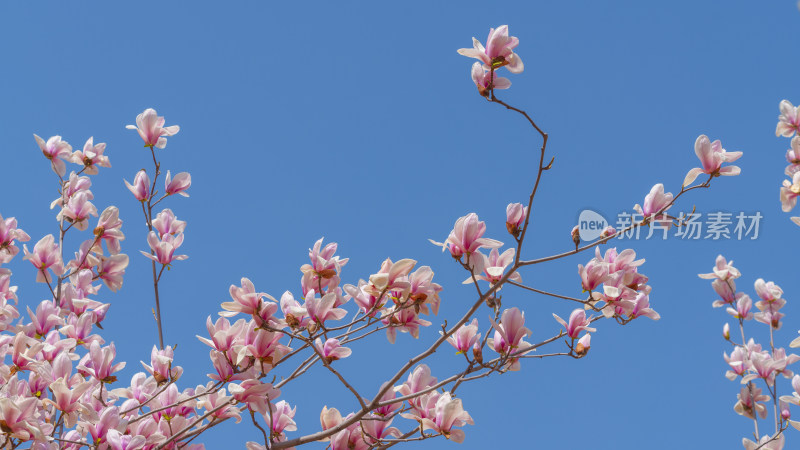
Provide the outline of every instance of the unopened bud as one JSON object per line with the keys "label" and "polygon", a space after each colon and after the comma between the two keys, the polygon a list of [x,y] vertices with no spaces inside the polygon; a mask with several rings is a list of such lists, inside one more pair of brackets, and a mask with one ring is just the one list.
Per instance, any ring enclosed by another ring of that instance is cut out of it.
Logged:
{"label": "unopened bud", "polygon": [[730,340],[730,327],[728,323],[725,323],[724,327],[723,328],[723,336],[726,340]]}
{"label": "unopened bud", "polygon": [[591,344],[591,334],[586,333],[582,338],[581,337],[575,347],[574,351],[575,351],[576,355],[581,356],[585,355],[589,351]]}
{"label": "unopened bud", "polygon": [[580,243],[581,239],[580,240],[579,226],[576,225],[572,230],[571,233],[572,239],[575,244],[577,250]]}
{"label": "unopened bud", "polygon": [[474,345],[473,346],[473,355],[475,359],[478,363],[483,363],[482,354],[482,350],[479,344],[480,343],[476,341]]}

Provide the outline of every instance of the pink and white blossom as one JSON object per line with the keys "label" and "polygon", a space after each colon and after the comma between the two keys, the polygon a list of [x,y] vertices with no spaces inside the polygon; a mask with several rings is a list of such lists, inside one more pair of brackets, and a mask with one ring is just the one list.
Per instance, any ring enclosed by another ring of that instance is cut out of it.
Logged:
{"label": "pink and white blossom", "polygon": [[778,123],[776,129],[776,136],[791,137],[797,132],[800,127],[800,113],[798,113],[798,108],[793,106],[793,104],[787,100],[782,100],[779,105],[780,114]]}
{"label": "pink and white blossom", "polygon": [[144,147],[156,147],[161,149],[165,148],[167,141],[166,137],[176,135],[180,129],[179,125],[165,126],[165,119],[161,116],[157,116],[157,112],[153,108],[149,108],[136,117],[136,125],[127,125],[126,129],[133,129],[137,131],[144,142]]}
{"label": "pink and white blossom", "polygon": [[33,135],[44,156],[51,162],[53,170],[60,176],[63,177],[66,172],[66,166],[64,160],[70,160],[72,148],[67,142],[62,140],[61,136],[51,136],[46,142],[36,134]]}
{"label": "pink and white blossom", "polygon": [[516,74],[520,73],[524,70],[524,66],[518,55],[513,52],[513,49],[517,47],[519,43],[519,39],[508,35],[508,25],[503,25],[495,29],[490,29],[485,48],[477,39],[473,37],[473,48],[463,48],[458,50],[458,53],[464,56],[477,59],[485,65],[487,69],[492,68],[497,69],[504,66],[511,72]]}
{"label": "pink and white blossom", "polygon": [[138,171],[134,179],[133,186],[127,180],[123,180],[126,186],[138,201],[144,202],[148,200],[150,196],[150,180],[146,171],[142,169],[143,170]]}
{"label": "pink and white blossom", "polygon": [[169,169],[166,174],[165,185],[165,191],[166,195],[170,195],[179,194],[185,197],[189,197],[189,195],[186,191],[191,185],[191,175],[187,172],[182,172],[175,175],[174,179],[172,178]]}
{"label": "pink and white blossom", "polygon": [[704,135],[700,135],[695,142],[695,152],[701,163],[702,168],[694,168],[689,171],[684,180],[683,186],[688,186],[693,182],[699,174],[704,173],[712,177],[721,176],[731,176],[740,175],[741,169],[736,166],[731,166],[721,167],[723,163],[729,163],[737,160],[742,156],[742,152],[727,152],[723,149],[719,140],[711,142],[708,137]]}

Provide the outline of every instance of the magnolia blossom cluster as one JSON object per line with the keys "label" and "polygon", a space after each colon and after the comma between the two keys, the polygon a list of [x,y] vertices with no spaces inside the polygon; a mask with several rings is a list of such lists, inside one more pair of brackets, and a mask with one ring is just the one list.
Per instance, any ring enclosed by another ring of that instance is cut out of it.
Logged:
{"label": "magnolia blossom cluster", "polygon": [[518,74],[524,70],[524,66],[519,56],[512,51],[520,44],[518,38],[509,35],[508,26],[504,24],[496,29],[490,29],[485,48],[480,41],[473,37],[473,48],[463,48],[458,50],[459,54],[480,60],[474,63],[471,69],[471,77],[481,95],[486,97],[490,95],[494,89],[508,89],[511,85],[510,80],[504,77],[500,77],[495,74],[496,70],[505,66],[511,73]]}
{"label": "magnolia blossom cluster", "polygon": [[[768,418],[770,408],[774,411],[775,432],[761,437],[757,443],[744,437],[743,442],[745,449],[765,448],[775,450],[782,450],[785,440],[783,432],[788,424],[800,429],[800,422],[791,420],[790,404],[800,405],[800,375],[795,375],[788,367],[800,360],[800,356],[788,353],[784,348],[775,346],[774,331],[781,329],[783,315],[780,311],[786,304],[782,289],[774,283],[758,279],[754,283],[755,292],[759,299],[755,304],[749,295],[736,289],[736,281],[742,274],[725,257],[719,255],[711,273],[699,274],[700,278],[712,280],[712,286],[719,298],[712,303],[712,307],[726,307],[726,311],[738,322],[739,335],[732,335],[731,327],[727,322],[723,328],[723,337],[733,345],[733,351],[722,354],[729,367],[724,376],[731,381],[739,381],[741,385],[734,408],[735,413],[754,421],[758,432],[758,420]],[[769,348],[764,348],[752,338],[746,339],[744,324],[751,319],[769,326]],[[778,390],[778,376],[792,380],[793,395],[780,396]],[[800,347],[800,339],[796,339],[789,347]]]}
{"label": "magnolia blossom cluster", "polygon": [[[785,174],[792,180],[784,180],[782,187],[780,189],[780,200],[783,212],[790,212],[797,205],[797,198],[800,193],[800,153],[800,132],[798,131],[800,126],[800,114],[797,107],[787,100],[781,100],[779,107],[780,111],[779,120],[776,129],[776,136],[780,136],[791,138],[790,147],[786,153],[786,159],[789,164],[785,170]],[[800,217],[791,217],[790,219],[799,226],[800,224]]]}
{"label": "magnolia blossom cluster", "polygon": [[[117,374],[126,364],[117,360],[115,343],[108,343],[98,332],[110,306],[99,298],[102,281],[112,292],[121,288],[129,257],[121,253],[122,225],[117,208],[111,205],[99,215],[89,238],[78,244],[74,257],[65,263],[61,244],[70,230],[86,231],[97,210],[92,203],[91,181],[86,175],[98,174],[97,167],[109,167],[104,144],[93,145],[90,138],[82,152],[69,153],[69,145],[58,136],[45,141],[35,137],[60,179],[60,197],[51,205],[58,208],[59,238],[47,234],[30,249],[23,245],[24,258],[33,265],[37,281],[48,284],[51,296],[23,314],[19,312],[16,286],[10,286],[11,270],[0,266],[0,350],[4,357],[0,369],[0,423],[4,448],[75,449],[88,446],[99,449],[133,449],[176,448],[190,437],[174,435],[191,423],[209,400],[203,393],[211,390],[211,384],[179,392],[175,383],[182,373],[181,367],[172,366],[173,352],[169,346],[160,351],[154,347],[149,364],[143,364],[147,372],[136,373],[126,387],[111,388],[118,382]],[[30,240],[14,218],[0,219],[0,264],[9,264],[20,251],[16,243]],[[65,162],[72,162],[83,167],[65,179]],[[224,391],[216,390],[215,399],[225,403]],[[219,410],[216,414],[234,414],[229,410]],[[203,445],[191,444],[183,447],[197,449]]]}
{"label": "magnolia blossom cluster", "polygon": [[[337,244],[330,243],[323,247],[321,238],[309,251],[310,263],[302,266],[300,283],[303,303],[299,302],[289,290],[284,293],[279,302],[267,293],[257,292],[251,280],[243,278],[240,285],[230,287],[231,301],[222,304],[221,318],[206,322],[210,338],[197,337],[211,348],[211,360],[217,372],[208,376],[217,382],[240,386],[230,388],[232,394],[248,388],[261,394],[241,397],[250,409],[261,414],[269,425],[269,405],[280,393],[278,387],[261,381],[295,349],[282,342],[292,337],[314,352],[314,359],[330,367],[353,353],[346,345],[352,338],[345,332],[333,337],[341,327],[334,324],[348,315],[344,306],[352,299],[362,320],[386,329],[388,340],[393,343],[398,332],[407,332],[417,338],[420,327],[431,325],[419,315],[435,314],[439,309],[441,287],[432,281],[433,273],[427,265],[414,270],[417,261],[405,259],[394,262],[387,258],[378,272],[354,285],[340,286],[341,270],[349,260],[336,255]],[[461,401],[427,388],[436,383],[427,366],[422,365],[413,371],[405,384],[387,390],[382,399],[383,405],[352,422],[329,438],[333,449],[369,448],[381,439],[400,436],[399,430],[390,426],[396,414],[412,408],[414,413],[403,413],[403,417],[418,421],[425,428],[459,442],[464,438],[463,431],[453,428],[473,421],[461,407]],[[335,409],[324,407],[321,416],[323,431],[347,422],[354,414],[344,417]],[[297,430],[292,421],[290,427],[272,428],[272,438],[276,443],[285,440],[284,432]],[[407,408],[401,409],[404,403],[391,401],[397,395],[421,395],[409,401]],[[239,319],[233,324],[227,319],[239,314],[249,315],[249,319]],[[260,444],[251,442],[248,449],[266,448]],[[282,411],[276,403],[272,408]]]}
{"label": "magnolia blossom cluster", "polygon": [[[121,253],[122,225],[117,208],[110,205],[98,217],[88,176],[110,165],[103,145],[88,140],[82,151],[75,152],[58,136],[35,140],[60,180],[58,197],[51,206],[58,209],[58,234],[43,236],[30,251],[23,245],[24,259],[32,263],[37,281],[47,284],[50,296],[21,315],[15,286],[10,286],[11,271],[3,267],[19,253],[18,243],[31,240],[14,218],[0,219],[0,353],[0,448],[130,450],[203,449],[196,437],[225,420],[250,421],[263,433],[263,442],[247,442],[247,449],[290,448],[311,442],[325,442],[333,450],[363,450],[440,436],[458,443],[465,440],[464,426],[475,423],[455,391],[462,382],[521,369],[522,359],[555,356],[583,358],[589,350],[595,321],[611,318],[622,324],[642,316],[657,320],[660,316],[649,307],[650,287],[633,250],[609,249],[578,267],[586,301],[549,293],[522,284],[521,267],[539,262],[519,259],[532,214],[528,206],[513,202],[506,207],[506,229],[517,244],[502,251],[503,243],[485,236],[487,227],[474,212],[459,218],[441,246],[462,266],[479,294],[461,318],[442,325],[440,334],[426,351],[406,361],[393,378],[383,383],[372,399],[362,397],[337,369],[355,359],[357,340],[383,331],[391,344],[404,332],[417,339],[440,309],[442,287],[433,281],[434,271],[412,259],[384,260],[376,272],[354,284],[343,284],[341,274],[349,259],[337,256],[338,245],[318,240],[308,251],[309,262],[301,266],[299,291],[285,291],[279,299],[258,290],[247,277],[229,288],[230,300],[222,303],[218,318],[206,320],[207,335],[196,337],[209,348],[210,370],[207,384],[179,389],[183,369],[175,363],[175,349],[163,344],[158,285],[165,268],[187,256],[179,253],[186,224],[168,208],[154,209],[170,195],[188,196],[190,174],[166,172],[162,192],[158,180],[162,173],[157,154],[180,129],[148,108],[127,128],[137,130],[155,165],[152,171],[140,170],[126,185],[144,213],[149,251],[141,251],[151,262],[160,343],[128,383],[117,379],[126,362],[119,360],[114,343],[105,341],[100,330],[110,304],[102,302],[101,282],[114,292],[121,288],[129,257]],[[316,365],[353,394],[361,408],[345,415],[325,404],[320,413],[321,430],[299,438],[289,435],[299,429],[294,419],[297,408],[282,396],[284,387]],[[458,53],[479,60],[472,66],[472,79],[484,97],[523,114],[543,137],[542,158],[548,137],[525,113],[495,98],[493,90],[510,87],[510,82],[494,73],[503,66],[513,73],[523,72],[523,63],[514,50],[519,43],[505,25],[491,30],[485,47],[473,38],[474,47]],[[752,385],[761,377],[773,399],[776,375],[793,376],[786,367],[799,358],[774,349],[768,352],[750,341],[730,357],[732,370],[746,385],[735,408],[744,415],[761,416],[768,397]],[[632,226],[645,226],[653,220],[673,222],[665,212],[701,172],[713,177],[739,174],[739,168],[721,165],[739,158],[702,135],[694,147],[703,167],[691,170],[680,193],[674,197],[658,183],[636,210],[650,218]],[[552,314],[561,327],[553,337],[533,344],[523,309],[500,305],[513,299],[509,293],[497,295],[504,284],[582,303],[566,320]],[[774,328],[780,327],[781,288],[763,281],[757,284],[759,314],[751,314],[744,298],[733,290],[723,300],[741,322],[753,316]],[[440,379],[423,361],[446,342],[467,360],[461,372]],[[63,248],[72,229],[92,232],[65,263]],[[534,354],[543,344],[561,345],[563,336],[569,352]],[[717,272],[727,280],[737,271],[723,261]],[[799,389],[783,402],[800,404]],[[483,333],[479,327],[480,313],[489,315]],[[67,162],[81,166],[65,178]],[[610,227],[601,236],[608,239],[618,232]],[[538,176],[550,167],[540,164]],[[558,259],[573,252],[541,260]]]}
{"label": "magnolia blossom cluster", "polygon": [[[597,247],[594,256],[585,266],[578,264],[578,271],[584,292],[590,292],[586,308],[599,311],[607,318],[615,318],[624,323],[642,316],[655,320],[660,318],[659,314],[649,306],[649,295],[652,288],[647,284],[648,277],[638,272],[638,268],[644,263],[644,259],[636,260],[636,252],[629,248],[618,253],[616,248],[608,249],[603,255]],[[575,311],[572,315],[581,318],[580,314]],[[570,332],[570,337],[577,337]],[[574,322],[571,315],[570,323]]]}

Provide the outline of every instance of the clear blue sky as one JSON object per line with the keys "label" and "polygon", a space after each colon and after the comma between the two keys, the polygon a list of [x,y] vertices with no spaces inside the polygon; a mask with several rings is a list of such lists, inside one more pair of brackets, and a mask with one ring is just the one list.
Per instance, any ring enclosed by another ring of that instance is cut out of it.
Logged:
{"label": "clear blue sky", "polygon": [[[128,360],[127,380],[156,341],[148,260],[138,254],[147,247],[139,207],[121,182],[151,163],[136,133],[123,128],[150,106],[182,129],[161,153],[164,169],[192,172],[191,198],[171,200],[167,205],[188,223],[184,248],[189,256],[162,279],[166,342],[179,344],[176,362],[187,369],[181,387],[207,382],[208,348],[193,336],[206,334],[205,321],[228,297],[228,286],[245,276],[276,297],[288,288],[298,295],[300,274],[308,249],[320,236],[339,243],[341,256],[351,258],[342,275],[350,284],[375,272],[384,258],[413,258],[434,269],[444,302],[439,319],[452,318],[475,298],[460,269],[426,239],[444,240],[456,218],[474,210],[489,225],[489,236],[509,242],[503,223],[506,203],[524,201],[533,181],[539,137],[518,117],[480,99],[468,75],[472,61],[455,53],[475,36],[484,42],[490,27],[509,23],[526,69],[500,98],[528,111],[550,135],[549,153],[557,158],[533,207],[535,221],[524,258],[540,257],[570,249],[569,231],[585,207],[611,216],[640,202],[655,182],[677,192],[686,172],[699,164],[692,149],[695,138],[703,132],[731,151],[743,151],[741,177],[717,179],[712,189],[690,196],[677,210],[762,213],[761,234],[756,241],[640,241],[616,245],[636,249],[653,286],[651,301],[663,320],[642,319],[624,327],[601,321],[588,359],[528,361],[522,371],[468,385],[459,392],[474,421],[461,448],[669,449],[737,447],[752,424],[732,411],[739,384],[725,380],[721,328],[730,316],[711,308],[714,291],[695,274],[709,271],[718,252],[735,261],[744,275],[738,285],[752,293],[752,281],[761,276],[785,289],[787,320],[777,339],[788,344],[800,326],[800,284],[787,248],[800,230],[781,213],[778,198],[788,140],[773,137],[781,98],[800,103],[796,49],[800,14],[794,1],[566,2],[180,2],[0,3],[2,173],[0,215],[17,218],[34,241],[56,229],[55,213],[46,207],[56,197],[54,180],[31,135],[61,135],[78,149],[89,136],[106,143],[112,166],[93,179],[96,206],[119,205],[127,238],[122,249],[133,258],[122,291],[114,296],[104,287],[100,299],[112,302],[104,334]],[[368,395],[398,364],[437,336],[433,326],[416,341],[402,334],[394,347],[379,337],[374,345],[353,346],[354,356],[338,365]],[[319,369],[283,391],[285,400],[298,407],[299,434],[318,430],[322,405],[349,411],[356,405],[330,374]],[[525,308],[534,339],[550,337],[559,328],[550,313],[567,317],[573,305],[505,288],[503,305]],[[580,295],[576,265],[588,261],[588,253],[522,273],[529,285],[567,295]],[[28,263],[18,258],[11,265],[23,304],[33,305],[47,296]],[[249,425],[219,427],[206,435],[207,448],[230,448],[260,435]],[[433,374],[445,377],[459,362],[448,347],[437,354]],[[437,439],[418,448],[459,448]],[[766,326],[749,324],[763,341]],[[488,312],[477,315],[484,328]],[[792,429],[789,442],[800,442]]]}

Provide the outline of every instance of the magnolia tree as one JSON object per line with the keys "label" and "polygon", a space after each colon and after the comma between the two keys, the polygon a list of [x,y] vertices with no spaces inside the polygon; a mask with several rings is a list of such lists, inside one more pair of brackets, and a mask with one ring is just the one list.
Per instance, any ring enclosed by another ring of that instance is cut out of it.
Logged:
{"label": "magnolia tree", "polygon": [[[800,405],[800,375],[794,375],[788,366],[800,360],[797,354],[787,354],[785,349],[776,345],[774,332],[781,328],[784,314],[780,311],[787,301],[783,297],[783,290],[773,282],[758,278],[753,285],[759,299],[754,305],[759,312],[753,312],[753,302],[749,295],[737,289],[735,281],[742,273],[721,255],[717,259],[712,273],[700,274],[701,278],[713,280],[712,287],[720,297],[711,304],[715,307],[727,307],[726,311],[735,319],[738,326],[738,334],[727,322],[723,328],[723,336],[733,347],[730,354],[724,353],[724,360],[730,366],[725,375],[730,381],[739,381],[741,385],[734,408],[736,413],[753,421],[754,439],[742,438],[745,449],[781,450],[785,443],[784,432],[790,425],[800,430],[800,422],[792,420],[789,404]],[[786,154],[786,159],[789,163],[784,172],[792,181],[785,180],[780,190],[780,200],[783,212],[789,212],[795,207],[800,190],[800,135],[796,135],[800,129],[800,112],[786,99],[779,104],[780,114],[775,135],[791,138],[791,147]],[[744,325],[750,319],[767,325],[769,342],[768,347],[757,342],[752,336],[748,339]],[[783,388],[787,395],[780,395],[778,385],[779,375],[791,381],[791,391],[785,382]],[[800,338],[796,338],[788,345],[792,348],[800,347]],[[800,225],[800,217],[790,217],[793,222]],[[759,417],[763,420],[759,427]]]}
{"label": "magnolia tree", "polygon": [[[591,335],[610,321],[623,325],[640,318],[660,319],[649,303],[650,287],[633,250],[600,249],[601,245],[637,227],[681,223],[667,212],[688,191],[709,187],[715,176],[739,174],[737,166],[721,166],[740,157],[740,153],[726,153],[718,142],[701,135],[694,145],[702,167],[691,170],[677,194],[665,193],[663,184],[656,184],[636,209],[642,218],[621,231],[608,227],[596,240],[582,243],[577,228],[572,231],[573,246],[558,254],[530,259],[520,257],[532,222],[532,206],[540,185],[556,159],[547,152],[548,136],[529,114],[497,97],[496,90],[509,88],[512,83],[499,72],[523,73],[523,61],[514,51],[519,42],[504,25],[490,31],[485,48],[477,39],[459,54],[477,59],[470,72],[481,98],[519,114],[542,140],[528,202],[506,206],[506,229],[489,232],[474,212],[457,219],[445,242],[435,242],[463,271],[476,293],[459,316],[437,318],[443,289],[430,267],[411,259],[385,260],[362,279],[344,283],[343,271],[349,259],[337,256],[337,244],[317,241],[309,251],[310,262],[301,267],[300,286],[274,297],[258,290],[246,277],[230,288],[230,301],[223,303],[216,319],[207,319],[208,336],[199,339],[209,347],[210,381],[195,387],[180,386],[182,373],[171,347],[163,344],[159,283],[167,268],[188,256],[180,254],[186,224],[164,205],[191,188],[190,174],[163,172],[158,154],[180,130],[151,109],[144,110],[128,128],[138,131],[153,168],[137,172],[127,186],[139,205],[124,216],[144,215],[149,251],[131,258],[122,252],[124,236],[118,207],[108,206],[101,214],[92,202],[91,177],[110,165],[105,146],[90,139],[76,152],[59,136],[35,139],[56,175],[60,196],[50,205],[57,210],[58,228],[22,251],[34,270],[23,277],[48,285],[51,297],[37,304],[20,302],[8,268],[0,268],[0,349],[5,357],[0,368],[0,444],[3,448],[68,449],[202,449],[200,435],[226,420],[243,421],[259,430],[264,439],[246,444],[248,449],[283,449],[316,442],[335,450],[391,447],[400,443],[438,438],[461,442],[472,419],[456,391],[464,383],[523,369],[529,359],[585,357],[591,348]],[[101,282],[114,292],[121,288],[128,263],[151,265],[158,341],[143,369],[129,380],[118,380],[117,374],[125,365],[112,343],[103,339],[101,325],[109,309],[108,298],[97,296]],[[387,340],[387,346],[407,337],[426,339],[430,343],[422,353],[405,356],[390,379],[375,379],[372,392],[360,392],[340,373],[339,366],[369,361],[369,355],[357,352],[359,339]],[[341,411],[326,403],[298,405],[280,391],[316,366],[328,372],[358,404],[354,411]],[[575,292],[551,293],[523,283],[525,268],[593,250],[595,254],[578,264]],[[506,285],[565,300],[565,310],[553,315],[552,329],[531,331],[516,296],[499,296]],[[19,243],[30,239],[15,217],[0,220],[0,263],[7,264],[19,253]],[[453,346],[462,365],[453,373],[433,373],[425,362],[441,347]],[[293,419],[297,407],[320,411],[320,426],[300,431]],[[757,389],[749,382],[744,393],[758,399]],[[758,368],[764,357],[738,369]],[[749,346],[737,350],[739,359]],[[421,332],[435,323],[435,331]],[[513,243],[505,248],[499,238]]]}

